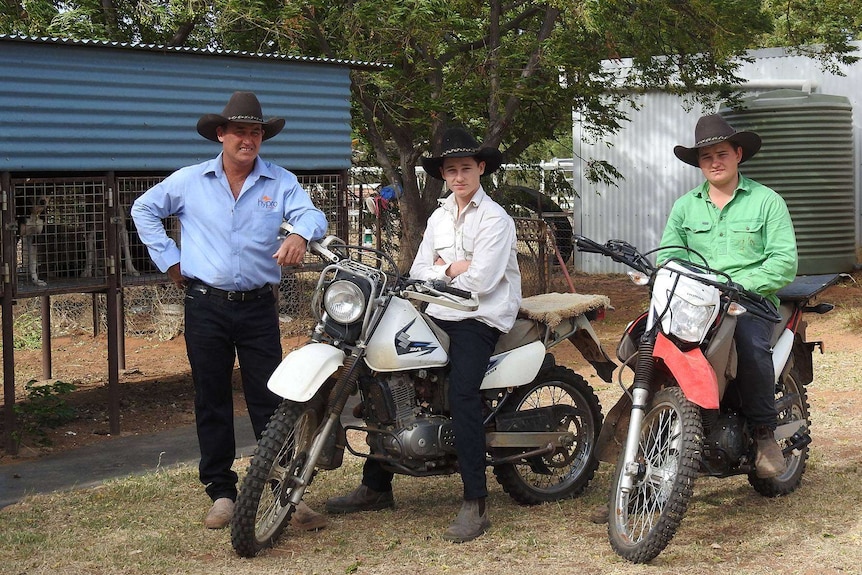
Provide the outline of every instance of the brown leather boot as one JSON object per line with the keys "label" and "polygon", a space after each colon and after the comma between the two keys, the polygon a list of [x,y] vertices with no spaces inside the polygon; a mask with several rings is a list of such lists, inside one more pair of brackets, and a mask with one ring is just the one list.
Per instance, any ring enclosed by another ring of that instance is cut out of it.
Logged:
{"label": "brown leather boot", "polygon": [[333,498],[326,501],[326,509],[328,513],[335,514],[350,513],[359,511],[378,510],[394,507],[394,501],[392,491],[382,492],[375,491],[364,485],[361,485],[347,495]]}
{"label": "brown leather boot", "polygon": [[301,530],[310,531],[322,529],[327,526],[327,520],[325,516],[312,510],[304,501],[300,501],[290,519],[290,524],[293,528]]}
{"label": "brown leather boot", "polygon": [[472,500],[465,500],[455,520],[443,534],[443,539],[457,543],[467,542],[476,538],[483,534],[490,528],[491,524],[487,514],[487,507],[480,515],[480,500],[474,499]]}
{"label": "brown leather boot", "polygon": [[592,509],[588,517],[590,522],[597,524],[604,524],[608,523],[609,519],[609,503],[605,503],[599,505]]}
{"label": "brown leather boot", "polygon": [[215,500],[211,508],[207,514],[204,521],[205,527],[209,529],[222,529],[228,526],[233,515],[235,504],[233,500],[229,498],[223,497]]}
{"label": "brown leather boot", "polygon": [[784,456],[781,449],[775,439],[773,430],[766,426],[758,426],[755,430],[756,450],[755,469],[757,478],[772,478],[782,475],[786,470],[786,465]]}

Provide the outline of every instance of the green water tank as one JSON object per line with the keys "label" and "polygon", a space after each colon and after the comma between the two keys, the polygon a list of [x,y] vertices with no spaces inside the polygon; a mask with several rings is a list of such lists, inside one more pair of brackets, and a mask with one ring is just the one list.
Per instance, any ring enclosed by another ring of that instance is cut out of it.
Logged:
{"label": "green water tank", "polygon": [[845,272],[851,270],[856,262],[855,243],[855,183],[851,104],[846,97],[782,89],[743,99],[739,108],[722,107],[719,112],[735,129],[754,131],[760,135],[763,142],[760,152],[739,169],[742,174],[772,188],[785,199],[794,222],[799,258],[799,275]]}

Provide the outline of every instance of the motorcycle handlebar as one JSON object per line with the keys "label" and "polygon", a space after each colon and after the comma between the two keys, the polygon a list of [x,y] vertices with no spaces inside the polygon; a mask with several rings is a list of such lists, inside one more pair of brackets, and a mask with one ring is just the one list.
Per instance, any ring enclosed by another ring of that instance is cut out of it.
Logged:
{"label": "motorcycle handlebar", "polygon": [[452,295],[465,299],[469,299],[472,297],[472,293],[468,291],[452,287],[447,284],[441,280],[436,280],[432,282],[432,286],[435,290]]}
{"label": "motorcycle handlebar", "polygon": [[[634,269],[651,275],[657,269],[633,245],[621,240],[609,240],[604,246],[582,235],[574,234],[573,239],[579,251],[587,253],[597,253],[609,257]],[[711,281],[693,274],[698,280],[715,287],[731,295],[732,299],[741,299],[745,301],[745,306],[748,313],[774,323],[782,321],[781,317],[770,301],[759,294],[746,289],[739,284],[731,281],[729,276],[708,268],[704,266],[696,266],[705,272],[718,273],[726,278],[727,282]],[[687,263],[680,260],[680,263]]]}
{"label": "motorcycle handlebar", "polygon": [[584,236],[576,234],[573,237],[575,244],[578,248],[579,251],[586,253],[596,253],[609,255],[609,251],[603,246]]}
{"label": "motorcycle handlebar", "polygon": [[[462,311],[476,311],[478,307],[478,297],[471,292],[452,287],[440,280],[428,281],[401,277],[402,295],[407,298],[448,307]],[[451,295],[463,300],[458,302],[445,296]]]}
{"label": "motorcycle handlebar", "polygon": [[603,245],[576,233],[573,238],[578,250],[585,253],[597,253],[609,257],[615,261],[623,264],[643,273],[652,274],[655,268],[634,246],[622,240],[610,240]]}

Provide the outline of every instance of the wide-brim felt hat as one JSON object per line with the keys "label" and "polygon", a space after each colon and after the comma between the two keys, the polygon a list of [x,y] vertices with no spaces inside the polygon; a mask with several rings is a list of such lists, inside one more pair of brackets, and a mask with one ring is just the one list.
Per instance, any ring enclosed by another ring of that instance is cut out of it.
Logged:
{"label": "wide-brim felt hat", "polygon": [[254,93],[237,91],[230,98],[222,113],[223,114],[205,114],[197,121],[197,132],[210,141],[218,142],[217,127],[223,126],[229,122],[259,124],[263,127],[263,141],[271,138],[279,133],[285,125],[285,120],[281,118],[275,118],[264,120],[260,103]]}
{"label": "wide-brim felt hat", "polygon": [[489,147],[482,147],[475,138],[462,128],[448,128],[443,135],[442,146],[443,152],[438,156],[426,156],[421,158],[422,166],[428,175],[437,179],[443,180],[441,171],[445,158],[474,157],[479,161],[485,162],[484,175],[488,175],[499,169],[502,164],[502,154],[498,149]]}
{"label": "wide-brim felt hat", "polygon": [[695,144],[691,148],[680,145],[675,146],[674,151],[677,158],[692,166],[699,167],[698,156],[698,149],[727,141],[736,142],[742,149],[743,153],[739,163],[741,164],[753,157],[759,150],[761,146],[761,137],[754,132],[746,131],[738,131],[728,124],[724,118],[717,114],[702,116],[698,121],[695,130]]}

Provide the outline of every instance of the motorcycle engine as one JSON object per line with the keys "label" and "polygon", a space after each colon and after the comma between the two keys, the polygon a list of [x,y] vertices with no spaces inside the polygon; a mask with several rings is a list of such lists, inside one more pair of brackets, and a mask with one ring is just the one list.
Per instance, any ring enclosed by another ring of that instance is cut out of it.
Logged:
{"label": "motorcycle engine", "polygon": [[454,434],[449,417],[434,414],[424,405],[417,401],[415,381],[407,374],[394,374],[384,378],[367,379],[361,383],[372,413],[366,415],[366,421],[376,423],[381,431],[373,432],[369,431],[368,441],[374,452],[387,454],[399,460],[411,460],[415,462],[424,462],[442,457],[448,453],[454,453]]}
{"label": "motorcycle engine", "polygon": [[728,469],[736,467],[746,452],[747,439],[744,419],[736,413],[721,413],[710,427],[710,431],[704,443],[704,458],[710,461],[711,465],[719,464]]}

